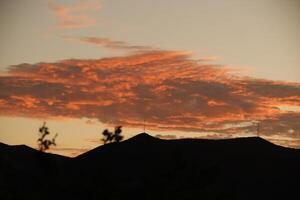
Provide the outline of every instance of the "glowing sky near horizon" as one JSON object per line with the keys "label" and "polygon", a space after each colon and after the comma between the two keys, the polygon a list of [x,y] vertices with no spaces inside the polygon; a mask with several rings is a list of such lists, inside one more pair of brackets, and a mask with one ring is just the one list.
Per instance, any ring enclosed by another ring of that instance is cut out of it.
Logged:
{"label": "glowing sky near horizon", "polygon": [[0,53],[0,141],[9,144],[19,144],[24,143],[34,147],[38,128],[47,120],[51,131],[59,133],[57,152],[66,155],[74,155],[99,145],[99,139],[104,128],[111,128],[115,125],[124,125],[124,136],[128,137],[143,131],[143,121],[146,120],[147,131],[154,135],[167,138],[194,137],[219,138],[237,137],[255,135],[256,125],[251,122],[261,121],[261,133],[265,138],[285,146],[300,148],[300,61],[299,57],[300,47],[299,0],[256,0],[252,1],[240,0],[221,1],[217,0],[158,1],[134,0],[121,1],[113,0],[71,0],[29,1],[12,0],[0,2],[0,20],[2,27]]}

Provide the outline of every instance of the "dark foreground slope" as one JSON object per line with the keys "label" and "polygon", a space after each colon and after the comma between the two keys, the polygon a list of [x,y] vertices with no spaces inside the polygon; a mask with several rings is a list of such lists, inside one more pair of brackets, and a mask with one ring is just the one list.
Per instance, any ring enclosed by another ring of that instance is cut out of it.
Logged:
{"label": "dark foreground slope", "polygon": [[22,151],[15,150],[21,147],[12,147],[0,144],[0,177],[1,183],[0,192],[2,199],[53,199],[58,198],[79,199],[201,199],[291,199],[298,196],[300,177],[300,151],[276,146],[260,138],[244,138],[225,140],[203,140],[193,139],[171,140],[161,140],[145,134],[140,134],[128,140],[120,143],[114,143],[99,147],[72,159],[51,154],[44,154],[24,146]]}
{"label": "dark foreground slope", "polygon": [[63,172],[66,164],[71,159],[63,156],[52,154],[43,153],[24,145],[18,145],[14,146],[6,145],[0,142],[0,198],[5,200],[8,199],[38,199],[38,195],[41,200],[41,198],[43,193],[47,192],[48,193],[53,191],[53,188],[52,184],[58,180]]}

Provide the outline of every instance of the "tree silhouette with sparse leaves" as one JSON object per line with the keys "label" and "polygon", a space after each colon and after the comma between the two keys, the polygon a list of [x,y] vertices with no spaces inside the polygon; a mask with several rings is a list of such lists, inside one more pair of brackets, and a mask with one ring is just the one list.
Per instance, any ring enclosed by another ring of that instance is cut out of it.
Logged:
{"label": "tree silhouette with sparse leaves", "polygon": [[57,133],[51,140],[47,139],[46,140],[46,136],[50,134],[49,129],[46,125],[46,122],[44,122],[42,127],[39,128],[39,137],[37,141],[39,150],[43,152],[44,152],[50,148],[50,146],[56,146],[55,140],[58,135]]}
{"label": "tree silhouette with sparse leaves", "polygon": [[115,128],[114,133],[109,131],[110,130],[106,129],[102,132],[103,136],[102,141],[105,143],[103,144],[115,142],[120,142],[123,138],[123,136],[121,134],[122,130],[122,126],[118,126],[116,127]]}

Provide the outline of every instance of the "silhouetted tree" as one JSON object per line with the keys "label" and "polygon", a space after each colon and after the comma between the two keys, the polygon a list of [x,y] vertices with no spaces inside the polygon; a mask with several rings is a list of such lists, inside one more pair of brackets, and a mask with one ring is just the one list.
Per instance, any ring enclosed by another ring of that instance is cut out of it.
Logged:
{"label": "silhouetted tree", "polygon": [[39,150],[43,152],[49,149],[52,145],[56,146],[55,140],[58,135],[57,133],[51,140],[45,138],[46,136],[50,134],[48,127],[46,126],[46,122],[44,122],[42,127],[39,128],[39,137],[37,141]]}
{"label": "silhouetted tree", "polygon": [[105,143],[104,144],[111,142],[113,137],[112,138],[113,133],[109,131],[107,130],[109,129],[106,129],[102,132],[104,133],[102,133],[104,138],[101,140]]}
{"label": "silhouetted tree", "polygon": [[121,134],[122,130],[122,126],[117,126],[116,128],[115,126],[115,130],[114,133],[109,131],[110,130],[106,129],[102,132],[104,138],[101,140],[105,143],[103,144],[115,142],[120,142],[123,138],[123,136]]}
{"label": "silhouetted tree", "polygon": [[115,127],[114,136],[114,141],[116,142],[120,142],[123,138],[122,134],[121,136],[122,129],[121,131],[122,126],[117,126],[119,127]]}

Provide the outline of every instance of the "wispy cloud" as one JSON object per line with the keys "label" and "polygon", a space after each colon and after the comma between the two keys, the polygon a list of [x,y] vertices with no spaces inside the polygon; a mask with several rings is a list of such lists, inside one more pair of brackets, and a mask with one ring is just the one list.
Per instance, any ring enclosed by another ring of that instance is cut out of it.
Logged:
{"label": "wispy cloud", "polygon": [[71,157],[75,157],[86,152],[90,150],[92,148],[70,148],[64,147],[66,148],[60,147],[54,147],[50,149],[49,152],[57,154],[60,154]]}
{"label": "wispy cloud", "polygon": [[72,4],[61,4],[53,2],[52,1],[49,5],[50,8],[58,19],[58,23],[56,27],[65,29],[80,28],[88,27],[93,25],[97,23],[96,19],[88,15],[87,13],[91,11],[96,11],[100,9],[101,8],[101,4],[97,1],[78,1]]}
{"label": "wispy cloud", "polygon": [[125,42],[121,41],[113,40],[109,38],[95,37],[85,37],[67,36],[62,36],[62,38],[69,40],[77,41],[89,44],[101,46],[105,48],[120,50],[128,50],[136,52],[151,51],[157,50],[159,49],[148,46],[131,45]]}
{"label": "wispy cloud", "polygon": [[165,51],[155,50],[127,56],[85,60],[81,59],[73,59],[50,63],[24,64],[11,66],[6,74],[0,74],[0,111],[2,115],[38,117],[56,117],[95,118],[102,122],[110,124],[116,124],[133,127],[142,126],[145,117],[147,129],[172,130],[203,132],[210,132],[234,135],[238,133],[239,135],[255,133],[256,125],[252,121],[261,121],[261,134],[268,135],[282,135],[300,138],[300,112],[280,110],[280,106],[300,106],[300,83],[295,83],[258,79],[247,77],[242,77],[234,74],[226,67],[193,60],[187,52],[175,51]]}
{"label": "wispy cloud", "polygon": [[161,139],[174,140],[172,139],[176,139],[179,138],[175,135],[165,134],[167,135],[163,134],[158,134],[154,136]]}

